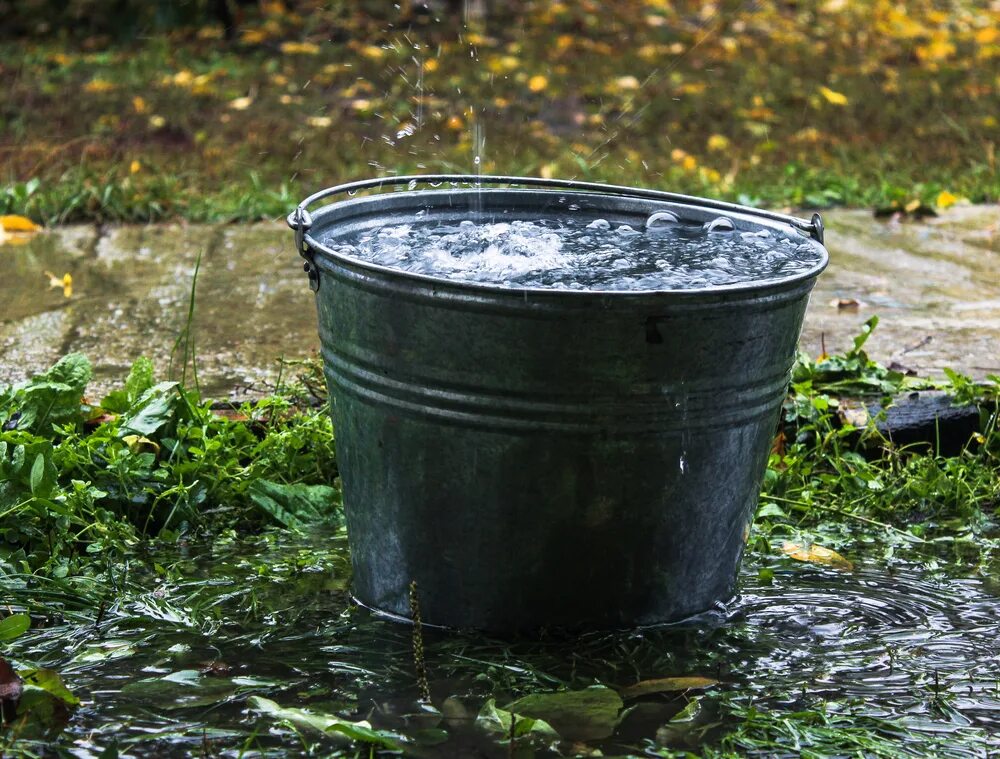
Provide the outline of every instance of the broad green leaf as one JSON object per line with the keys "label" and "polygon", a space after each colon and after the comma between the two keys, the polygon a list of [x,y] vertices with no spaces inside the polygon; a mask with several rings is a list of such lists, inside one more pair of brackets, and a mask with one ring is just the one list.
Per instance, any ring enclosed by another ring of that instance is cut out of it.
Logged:
{"label": "broad green leaf", "polygon": [[130,403],[134,403],[155,385],[154,368],[152,361],[146,357],[140,357],[133,364],[125,383],[125,390]]}
{"label": "broad green leaf", "polygon": [[154,386],[145,392],[136,405],[141,406],[135,412],[122,418],[119,430],[119,434],[123,437],[130,434],[145,436],[151,435],[159,430],[175,418],[177,405],[181,402],[177,382],[165,382]]}
{"label": "broad green leaf", "polygon": [[38,496],[42,495],[41,491],[45,472],[45,458],[43,454],[39,453],[35,458],[31,469],[29,482],[32,495]]}
{"label": "broad green leaf", "polygon": [[367,743],[393,750],[401,750],[404,738],[391,732],[373,729],[368,721],[352,722],[327,713],[310,711],[303,709],[282,707],[272,700],[252,695],[248,701],[249,708],[281,721],[285,721],[330,735],[335,734],[343,735],[353,741]]}
{"label": "broad green leaf", "polygon": [[7,616],[0,621],[0,642],[16,639],[30,628],[30,618],[28,614],[20,613]]}
{"label": "broad green leaf", "polygon": [[339,518],[340,493],[336,489],[325,485],[284,484],[262,479],[252,483],[248,490],[248,494],[255,504],[280,524],[291,529],[303,529],[311,525],[330,521]]}
{"label": "broad green leaf", "polygon": [[623,699],[632,699],[663,692],[673,692],[706,688],[718,684],[717,680],[710,678],[698,676],[680,676],[651,679],[642,681],[622,689],[620,693]]}
{"label": "broad green leaf", "polygon": [[612,689],[602,686],[595,686],[584,690],[534,694],[518,699],[504,708],[513,713],[544,720],[552,726],[565,740],[589,740],[607,738],[614,732],[623,704],[621,697]]}
{"label": "broad green leaf", "polygon": [[544,720],[515,714],[508,710],[497,708],[494,700],[490,698],[483,706],[476,719],[476,725],[488,731],[506,737],[511,736],[511,723],[514,719],[514,727],[513,736],[517,738],[529,735],[549,740],[558,740],[560,736],[553,727]]}
{"label": "broad green leaf", "polygon": [[32,686],[42,690],[58,699],[68,706],[76,706],[80,704],[80,700],[66,687],[58,673],[51,669],[43,668],[26,669],[20,673],[26,685]]}

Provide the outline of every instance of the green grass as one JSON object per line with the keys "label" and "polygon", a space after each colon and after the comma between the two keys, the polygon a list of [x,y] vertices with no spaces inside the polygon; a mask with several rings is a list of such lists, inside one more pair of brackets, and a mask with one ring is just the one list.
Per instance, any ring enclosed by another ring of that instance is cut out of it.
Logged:
{"label": "green grass", "polygon": [[134,38],[34,38],[0,41],[0,210],[44,221],[144,221],[175,217],[197,220],[277,218],[308,192],[337,182],[391,173],[472,171],[474,155],[481,155],[483,172],[571,177],[663,188],[772,206],[902,206],[917,198],[931,207],[942,190],[980,203],[1000,198],[996,150],[999,42],[994,40],[998,12],[966,0],[943,13],[929,0],[907,4],[905,15],[892,3],[721,2],[713,13],[700,1],[551,4],[521,0],[501,6],[481,23],[409,15],[403,10],[299,1],[294,14],[269,6],[268,15],[249,14],[235,42],[223,41],[219,27],[156,32]]}
{"label": "green grass", "polygon": [[[99,666],[113,679],[118,653],[129,668],[148,662],[138,681],[132,669],[118,714],[101,712],[108,724],[148,719],[145,703],[164,703],[169,712],[185,697],[201,708],[176,714],[224,715],[243,732],[168,732],[150,738],[149,750],[212,739],[258,749],[307,750],[326,755],[367,755],[368,747],[403,741],[416,756],[448,735],[389,723],[370,732],[357,693],[375,680],[407,697],[416,689],[407,630],[396,625],[358,629],[343,605],[349,573],[340,513],[333,431],[326,410],[303,407],[294,387],[225,415],[176,382],[157,382],[150,362],[137,361],[124,385],[95,404],[83,400],[90,373],[86,358],[71,354],[45,373],[17,386],[0,388],[0,580],[8,616],[0,622],[0,643],[19,635],[33,642],[14,659],[27,683],[31,668],[71,651],[69,674],[32,685],[36,707],[0,732],[0,745],[13,755],[46,754],[67,725],[61,688]],[[931,568],[950,566],[960,575],[994,572],[1000,487],[1000,432],[997,428],[998,378],[977,384],[956,375],[934,385],[983,407],[983,429],[957,456],[895,446],[872,425],[855,429],[837,414],[841,396],[863,393],[870,398],[933,384],[902,377],[870,361],[862,350],[873,321],[848,353],[815,361],[800,355],[784,410],[784,446],[772,453],[750,550],[761,564],[760,583],[773,582],[783,538],[820,543],[858,560],[878,564],[903,557]],[[788,693],[767,681],[670,696],[678,712],[646,753],[665,756],[844,756],[970,755],[989,739],[980,729],[964,729],[964,738],[918,729],[902,715],[875,717],[860,703],[826,701],[822,694]],[[712,673],[728,652],[767,647],[767,640],[742,641],[739,626],[695,633],[663,631],[646,637],[584,635],[569,659],[556,642],[509,645],[484,639],[430,635],[425,648],[433,688],[466,688],[463,698],[506,704],[516,695],[631,681],[642,672]],[[288,635],[294,650],[279,646],[256,669],[276,673],[270,678],[202,674],[205,640],[232,666],[249,640],[264,641]],[[350,651],[347,661],[369,663],[331,691],[328,681],[310,679],[316,666],[324,671],[329,651]],[[547,732],[520,717],[514,749],[545,751]],[[930,686],[925,701],[948,724],[952,695]],[[346,748],[308,727],[335,724],[358,742]],[[510,735],[486,731],[477,737],[504,751]],[[302,636],[313,636],[316,661],[301,660]],[[30,631],[18,632],[23,613],[30,614]],[[159,674],[169,653],[171,678]]]}

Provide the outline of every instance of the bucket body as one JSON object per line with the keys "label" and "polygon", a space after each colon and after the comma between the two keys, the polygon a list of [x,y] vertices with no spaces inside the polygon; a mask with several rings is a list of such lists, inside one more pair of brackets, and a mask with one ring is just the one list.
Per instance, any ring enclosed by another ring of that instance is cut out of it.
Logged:
{"label": "bucket body", "polygon": [[[331,204],[314,213],[306,243],[317,271],[317,302],[323,361],[331,394],[356,598],[372,608],[409,618],[411,582],[415,582],[423,623],[506,633],[552,628],[608,629],[675,621],[709,609],[732,596],[810,291],[819,271],[781,281],[697,291],[631,292],[512,289],[415,275],[350,259],[322,241],[372,226],[410,221],[416,212],[450,221],[468,218],[537,219],[569,212],[636,226],[654,211],[670,210],[689,218],[714,218],[718,212],[649,200],[588,193],[456,189],[383,194]],[[729,214],[739,230],[778,226],[777,222]]]}

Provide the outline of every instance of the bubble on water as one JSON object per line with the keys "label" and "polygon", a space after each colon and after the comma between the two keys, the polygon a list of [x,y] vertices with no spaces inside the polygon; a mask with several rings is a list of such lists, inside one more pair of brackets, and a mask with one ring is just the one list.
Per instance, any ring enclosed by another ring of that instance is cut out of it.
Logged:
{"label": "bubble on water", "polygon": [[568,210],[573,211],[577,211],[581,209],[581,205],[573,203],[568,206]]}
{"label": "bubble on water", "polygon": [[779,244],[789,233],[776,229],[767,237],[705,233],[703,225],[692,222],[667,223],[654,234],[642,234],[628,225],[612,226],[606,219],[595,219],[585,224],[552,217],[536,221],[516,220],[516,214],[495,213],[492,221],[477,223],[471,219],[435,218],[433,211],[404,224],[390,224],[357,232],[328,235],[324,241],[341,255],[411,272],[462,281],[486,283],[508,287],[588,290],[688,290],[788,277],[813,271],[823,257],[822,247],[796,239],[790,244]]}
{"label": "bubble on water", "polygon": [[668,211],[664,211],[651,214],[646,220],[645,226],[647,230],[663,228],[667,228],[674,224],[676,224],[680,221],[677,215]]}
{"label": "bubble on water", "polygon": [[733,221],[727,217],[718,217],[704,225],[704,229],[709,233],[728,232],[735,230],[735,225]]}

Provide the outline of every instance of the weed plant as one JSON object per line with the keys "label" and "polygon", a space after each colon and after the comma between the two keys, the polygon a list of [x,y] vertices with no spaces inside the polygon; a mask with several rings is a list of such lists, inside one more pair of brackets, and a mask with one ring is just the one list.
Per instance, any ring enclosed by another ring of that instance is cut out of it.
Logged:
{"label": "weed plant", "polygon": [[[157,382],[149,360],[137,360],[123,386],[95,403],[84,396],[91,369],[84,356],[71,355],[27,382],[0,390],[0,646],[31,628],[65,642],[78,678],[84,662],[132,656],[149,664],[122,689],[123,721],[148,718],[128,705],[167,701],[170,709],[235,710],[246,732],[218,736],[247,750],[268,749],[261,733],[293,736],[297,750],[349,756],[381,751],[425,754],[434,741],[461,740],[444,730],[372,728],[357,694],[387,678],[424,711],[444,708],[440,688],[462,681],[486,704],[475,721],[497,746],[517,756],[550,745],[553,727],[500,706],[519,694],[525,709],[538,691],[572,693],[642,671],[714,672],[742,633],[721,628],[624,636],[586,635],[576,645],[587,654],[567,656],[564,649],[425,635],[417,668],[405,664],[413,645],[403,628],[356,632],[342,605],[348,578],[332,427],[326,409],[298,405],[294,388],[223,414],[179,382]],[[937,571],[994,577],[1000,483],[999,379],[976,382],[953,374],[937,383],[900,376],[871,361],[863,350],[874,319],[847,354],[797,360],[749,549],[766,585],[786,539],[830,546],[858,560],[885,563],[903,557]],[[664,707],[673,714],[642,750],[653,756],[970,756],[988,739],[978,728],[963,739],[933,730],[916,734],[905,714],[875,716],[858,701],[784,692],[784,684],[748,683],[706,693],[676,695]],[[916,388],[940,388],[981,410],[981,428],[957,455],[945,456],[931,446],[903,448],[878,431],[878,416],[854,425],[843,412],[849,396],[871,401]],[[205,640],[231,653],[285,635],[291,644],[273,665],[281,679],[234,677],[205,670],[185,641]],[[52,718],[50,708],[39,739],[23,717],[0,733],[0,747],[12,754],[46,754],[67,721]],[[32,662],[30,650],[14,661],[25,690],[63,710],[76,707],[58,676]],[[335,698],[298,663],[308,640],[322,659],[351,657]],[[963,718],[954,708],[954,695],[931,679],[924,709],[948,726]],[[294,534],[319,533],[328,545],[287,549],[282,546]],[[195,753],[199,744],[181,731],[160,738]],[[213,560],[205,565],[189,546],[207,546]],[[622,702],[604,692],[613,719]],[[766,650],[766,641],[747,640],[746,651]],[[351,747],[322,742],[333,731]],[[127,630],[147,630],[145,645]],[[308,709],[281,706],[305,699]]]}

